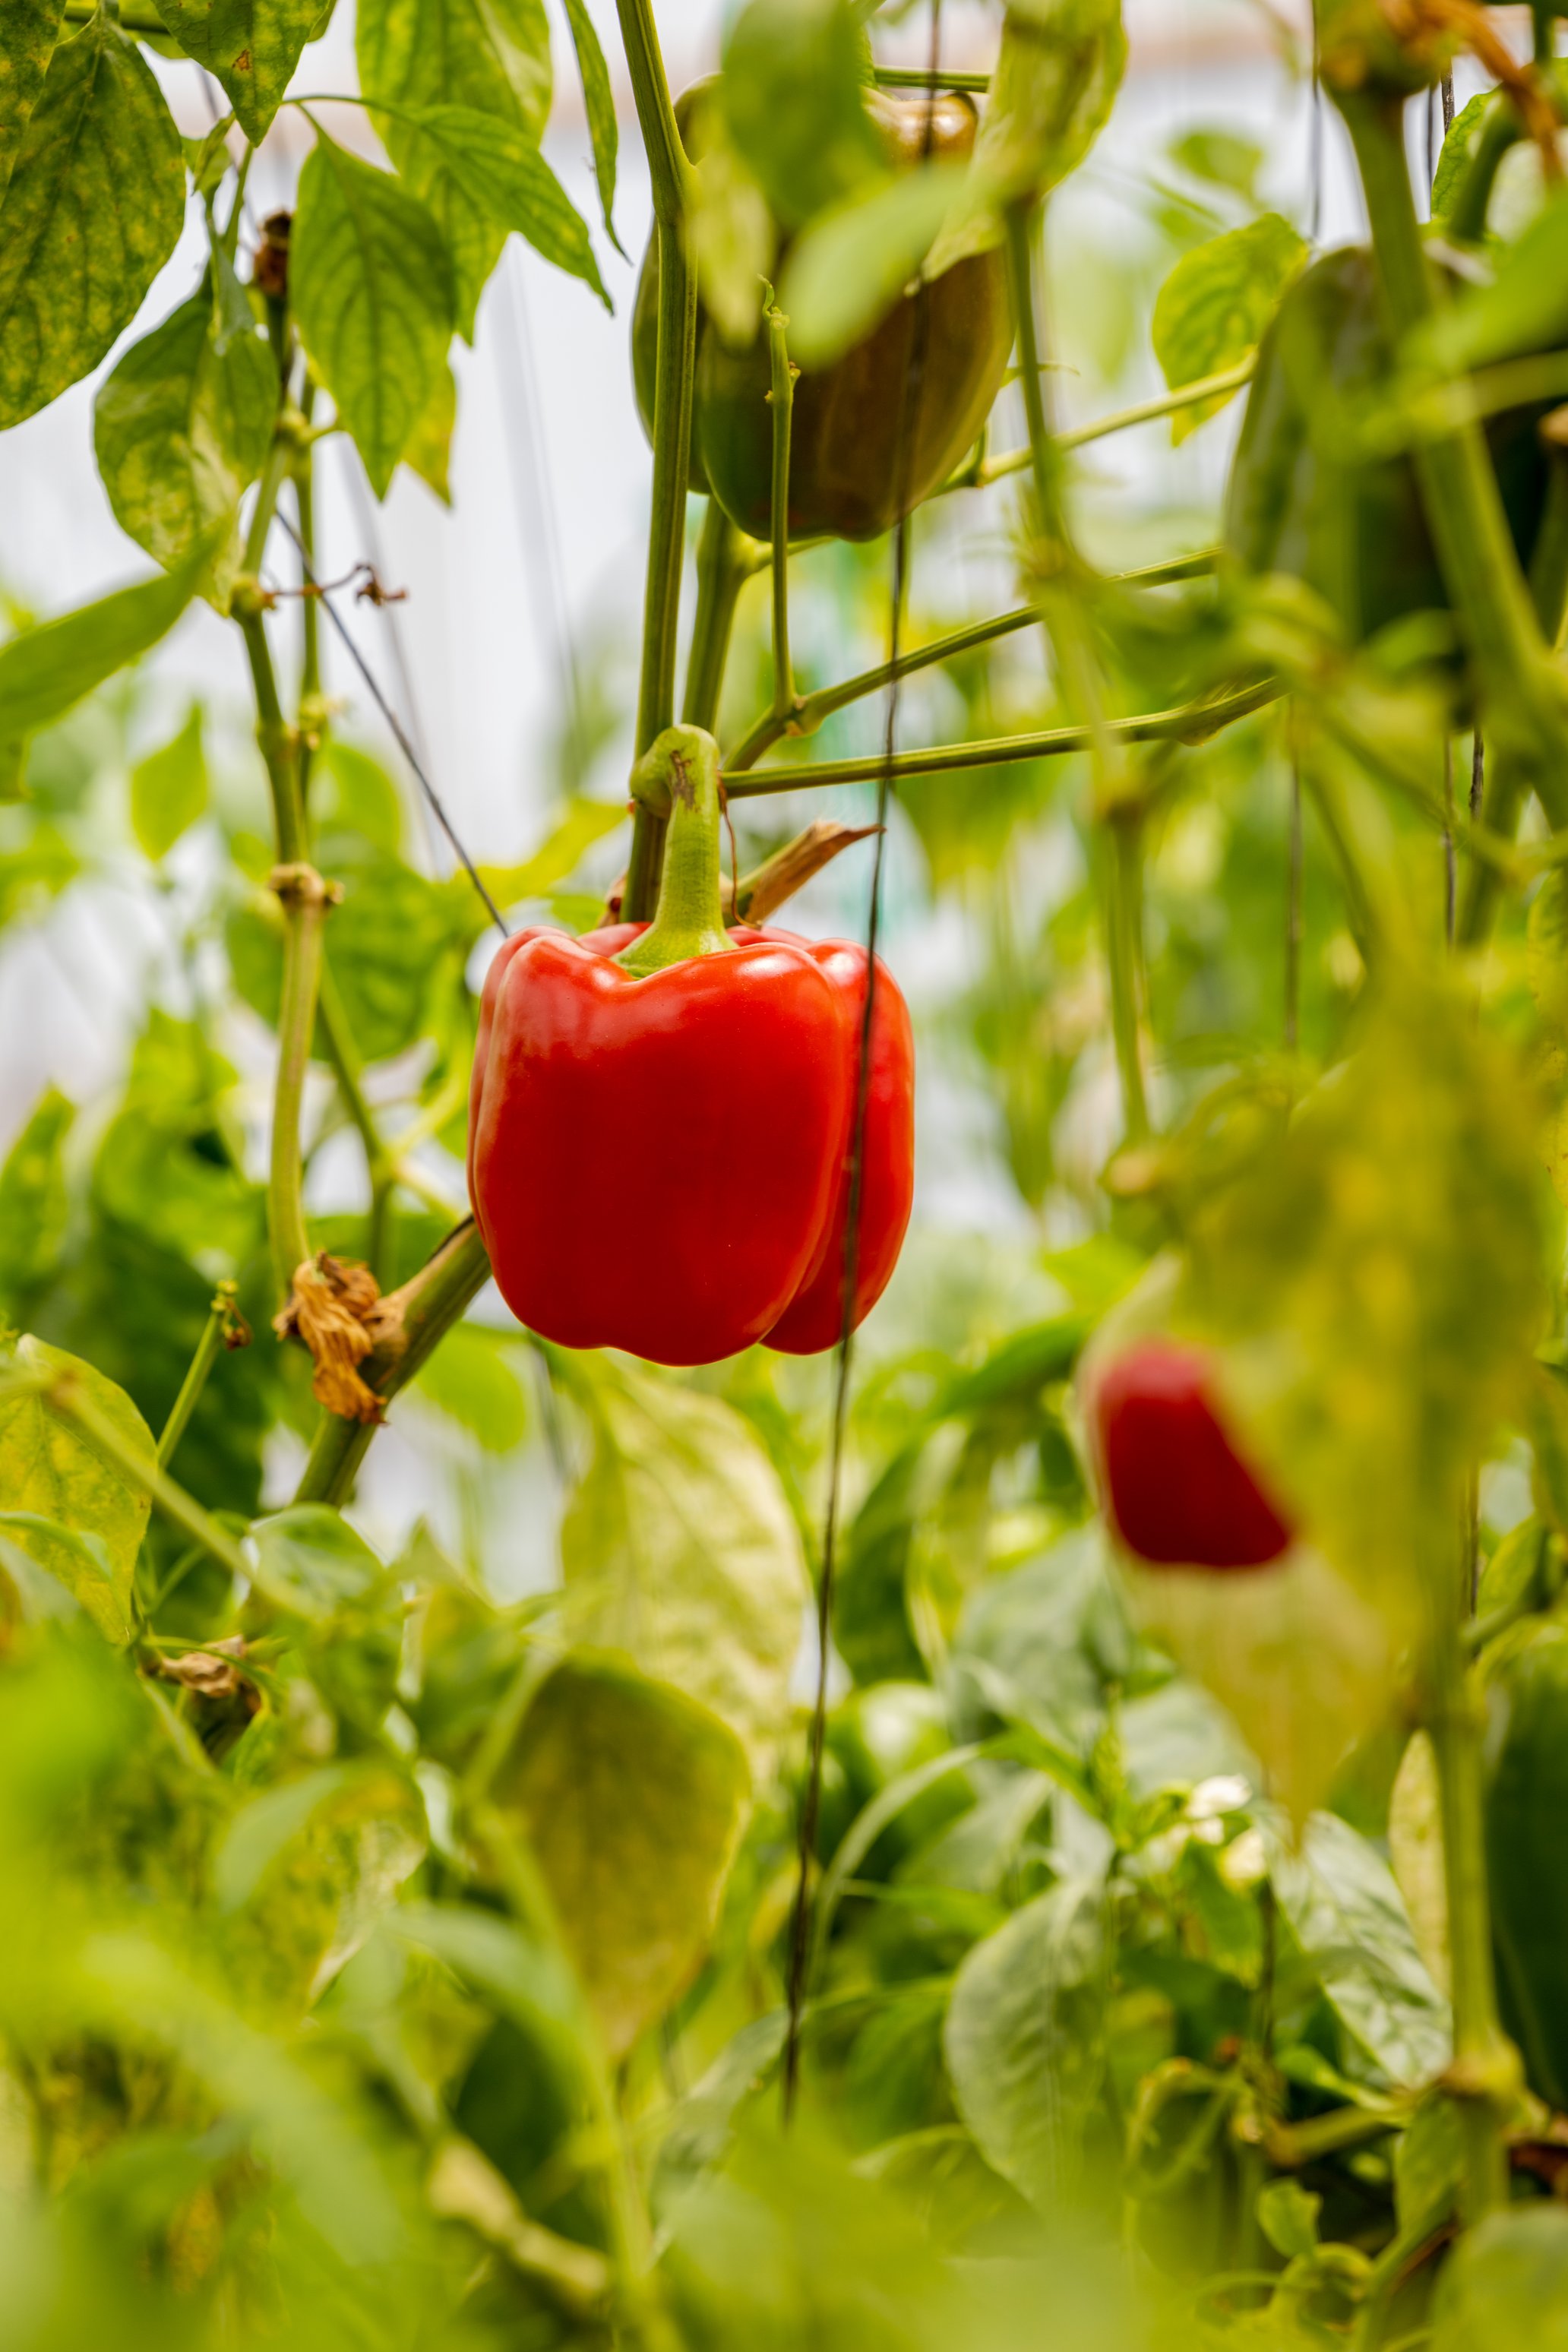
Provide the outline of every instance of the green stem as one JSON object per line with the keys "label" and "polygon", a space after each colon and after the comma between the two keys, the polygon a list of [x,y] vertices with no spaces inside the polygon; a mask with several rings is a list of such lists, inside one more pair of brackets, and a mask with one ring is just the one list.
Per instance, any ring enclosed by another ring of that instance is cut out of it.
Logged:
{"label": "green stem", "polygon": [[709,498],[697,552],[697,592],[682,710],[682,720],[711,733],[716,730],[723,680],[739,593],[758,564],[752,560],[757,546],[738,530],[714,499]]}
{"label": "green stem", "polygon": [[[1129,428],[1176,414],[1213,398],[1221,398],[1247,385],[1256,371],[1256,356],[1250,356],[1235,366],[1075,427],[1069,427],[1054,436],[1058,450],[1074,449]],[[1033,464],[1032,446],[985,459],[977,467],[966,469],[942,487],[937,495],[959,488],[987,486],[1012,474],[1028,469]]]}
{"label": "green stem", "polygon": [[772,415],[771,528],[773,686],[773,714],[785,725],[796,704],[789,643],[788,596],[789,495],[794,370],[788,356],[786,335],[788,320],[774,302],[766,310],[771,374],[769,396]]}
{"label": "green stem", "polygon": [[1543,636],[1549,647],[1555,648],[1561,636],[1565,607],[1568,604],[1568,448],[1548,439],[1549,465],[1547,493],[1529,569],[1530,593]]}
{"label": "green stem", "polygon": [[278,867],[273,884],[282,906],[285,922],[282,983],[279,1027],[279,1058],[274,1094],[268,1196],[268,1220],[275,1279],[280,1299],[289,1299],[296,1268],[311,1255],[302,1202],[303,1172],[300,1126],[322,961],[324,924],[331,901],[331,889],[310,866],[298,863]]}
{"label": "green stem", "polygon": [[[311,763],[323,722],[320,648],[320,617],[318,598],[307,593],[300,599],[302,654],[298,704],[300,748],[299,758],[299,791],[301,808],[308,810]],[[301,586],[308,588],[315,565],[313,442],[302,436],[293,457],[292,468],[299,532],[302,551],[300,572]],[[300,414],[306,426],[310,426],[317,388],[308,374],[300,393]]]}
{"label": "green stem", "polygon": [[287,396],[284,393],[284,404],[258,485],[240,562],[240,573],[253,578],[259,573],[272,521],[282,486],[289,474],[295,448],[292,436],[283,429]]}
{"label": "green stem", "polygon": [[726,771],[726,794],[732,800],[878,779],[885,773],[894,780],[1092,751],[1102,739],[1122,744],[1171,740],[1191,744],[1205,740],[1223,727],[1279,698],[1286,689],[1282,681],[1270,677],[1228,694],[1161,712],[1104,720],[1100,727],[1071,726],[899,752],[890,761],[876,753],[833,761],[766,766],[738,775]]}
{"label": "green stem", "polygon": [[237,585],[233,611],[243,634],[251,671],[258,717],[257,738],[268,773],[273,805],[275,834],[280,864],[299,863],[305,854],[304,823],[300,799],[297,763],[298,738],[283,715],[262,615],[264,608],[258,589],[245,593],[242,584]]}
{"label": "green stem", "polygon": [[1110,991],[1113,1038],[1122,1096],[1126,1142],[1136,1145],[1148,1138],[1150,1127],[1143,1072],[1140,1010],[1142,996],[1142,817],[1138,812],[1124,806],[1113,812],[1104,823],[1110,869],[1107,880],[1106,947]]}
{"label": "green stem", "polygon": [[235,1316],[236,1286],[232,1281],[219,1284],[193,1359],[158,1440],[157,1459],[160,1468],[167,1467],[190,1421]]}
{"label": "green stem", "polygon": [[1440,1797],[1454,2029],[1454,2060],[1446,2082],[1458,2106],[1464,2133],[1463,2217],[1471,2225],[1507,2201],[1508,2181],[1504,2128],[1521,2081],[1517,2055],[1501,2031],[1497,2015],[1481,1791],[1482,1706],[1466,1661],[1464,1634],[1468,1578],[1445,1552],[1428,1578],[1426,1594],[1429,1615],[1426,1723],[1436,1756]]}
{"label": "green stem", "polygon": [[73,1422],[100,1454],[113,1463],[128,1480],[146,1492],[163,1514],[188,1538],[237,1576],[245,1577],[249,1571],[237,1542],[166,1472],[155,1458],[143,1453],[98,1406],[74,1374],[64,1373],[48,1385],[44,1392],[53,1408]]}
{"label": "green stem", "polygon": [[[762,714],[736,748],[723,757],[725,781],[750,769],[756,759],[785,732],[803,737],[816,731],[828,717],[856,701],[884,690],[889,684],[1038,622],[1038,611],[1031,605],[966,625],[900,655],[897,662],[884,662],[847,680],[796,698],[792,711],[782,718],[772,709]],[[1205,575],[1214,570],[1215,550],[1206,550],[1121,574],[1107,575],[1107,583],[1153,587]],[[880,762],[872,772],[881,773]]]}
{"label": "green stem", "polygon": [[1468,158],[1455,201],[1445,222],[1445,233],[1455,242],[1478,243],[1485,236],[1486,218],[1497,173],[1504,156],[1523,136],[1523,129],[1514,110],[1501,92],[1495,94],[1470,147]]}
{"label": "green stem", "polygon": [[725,928],[721,893],[720,836],[721,808],[718,749],[710,734],[685,725],[667,729],[634,770],[633,786],[639,802],[668,812],[668,846],[657,911],[650,927],[616,959],[625,969],[641,977],[700,955],[732,951]]}
{"label": "green stem", "polygon": [[[489,1277],[490,1265],[473,1221],[466,1219],[447,1239],[425,1267],[388,1298],[397,1316],[397,1341],[383,1345],[361,1364],[361,1376],[384,1402],[389,1402],[420,1370],[446,1332],[456,1323]],[[341,1504],[347,1496],[355,1474],[374,1433],[374,1426],[324,1413],[295,1499]]]}
{"label": "green stem", "polygon": [[[634,99],[649,164],[659,268],[658,338],[655,396],[652,504],[635,754],[640,757],[673,720],[676,646],[689,466],[697,309],[696,278],[688,265],[683,235],[689,168],[677,125],[650,0],[616,0]],[[662,824],[653,811],[638,805],[622,909],[626,919],[644,920],[653,910],[662,855]]]}

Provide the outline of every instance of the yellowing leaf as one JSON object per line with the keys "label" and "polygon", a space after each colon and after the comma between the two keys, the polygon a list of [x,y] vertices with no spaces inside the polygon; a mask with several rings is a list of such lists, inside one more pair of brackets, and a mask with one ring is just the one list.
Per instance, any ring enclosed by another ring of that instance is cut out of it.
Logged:
{"label": "yellowing leaf", "polygon": [[[148,1489],[102,1455],[92,1442],[36,1391],[0,1396],[0,1494],[11,1514],[30,1514],[101,1546],[105,1580],[84,1575],[75,1548],[57,1542],[47,1530],[10,1521],[10,1538],[68,1586],[111,1639],[125,1640],[130,1634],[133,1568],[151,1511]],[[16,1352],[16,1369],[49,1378],[68,1373],[91,1403],[151,1465],[155,1456],[154,1438],[126,1393],[88,1363],[30,1336],[22,1339]]]}
{"label": "yellowing leaf", "polygon": [[72,38],[56,47],[0,205],[0,430],[30,415],[97,365],[132,317],[179,236],[184,211],[185,173],[182,143],[157,83],[136,47],[101,11]]}
{"label": "yellowing leaf", "polygon": [[562,1526],[562,1553],[575,1633],[596,1647],[626,1653],[644,1671],[708,1706],[742,1738],[760,1771],[771,1762],[788,1716],[788,1685],[800,1643],[807,1582],[798,1531],[772,1462],[750,1425],[723,1402],[625,1366],[606,1364],[592,1391],[595,1455]]}
{"label": "yellowing leaf", "polygon": [[614,2055],[623,2055],[684,1990],[702,1963],[745,1815],[750,1778],[740,1740],[705,1707],[611,1661],[578,1654],[559,1664],[542,1684],[493,1784],[494,1800],[527,1839],[549,1889],[568,1948]]}

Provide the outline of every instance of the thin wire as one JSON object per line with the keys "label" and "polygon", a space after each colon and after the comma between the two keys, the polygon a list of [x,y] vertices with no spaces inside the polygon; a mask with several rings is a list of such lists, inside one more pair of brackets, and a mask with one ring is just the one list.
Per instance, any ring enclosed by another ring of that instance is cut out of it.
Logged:
{"label": "thin wire", "polygon": [[[340,439],[340,478],[354,508],[356,526],[378,576],[385,576],[386,565],[375,508],[361,462],[347,439]],[[405,638],[395,605],[383,604],[380,614],[396,675],[408,732],[422,760],[428,761],[428,738],[423,723],[406,652]],[[437,861],[428,806],[421,795],[416,800],[426,856],[432,867]]]}
{"label": "thin wire", "polygon": [[331,601],[316,580],[300,535],[280,510],[275,517],[295,546],[308,583],[317,590],[319,601],[395,737],[447,841],[503,939],[510,936],[506,923],[451,823],[414,749],[408,736]]}
{"label": "thin wire", "polygon": [[[866,940],[867,978],[861,1013],[843,1256],[841,1328],[835,1387],[817,1615],[818,1659],[805,1790],[801,1808],[787,1992],[787,2026],[782,2069],[782,2105],[786,2126],[793,2114],[798,2084],[801,2037],[812,1929],[811,1873],[820,1808],[841,1478],[852,1359],[854,1312],[859,1265],[859,1233],[878,978],[877,960],[885,841],[896,740],[900,685],[898,667],[909,562],[910,517],[904,512],[930,337],[927,287],[923,278],[916,296],[910,359],[900,411],[895,454],[895,485],[900,519],[895,530],[889,635],[892,673],[889,687]],[[933,86],[927,93],[921,160],[929,161],[934,140],[935,81],[940,72],[941,0],[932,0],[930,67]]]}

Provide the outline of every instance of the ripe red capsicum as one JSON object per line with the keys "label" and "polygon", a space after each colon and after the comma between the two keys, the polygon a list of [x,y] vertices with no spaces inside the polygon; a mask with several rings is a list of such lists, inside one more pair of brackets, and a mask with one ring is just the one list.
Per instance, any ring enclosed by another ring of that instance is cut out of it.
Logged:
{"label": "ripe red capsicum", "polygon": [[[811,944],[783,932],[724,929],[719,893],[719,756],[710,735],[682,726],[668,730],[640,764],[634,786],[657,804],[668,795],[669,826],[658,908],[651,926],[617,925],[579,939],[537,929],[518,933],[497,952],[485,984],[471,1087],[468,1167],[472,1207],[501,1294],[522,1322],[558,1345],[619,1347],[656,1361],[686,1365],[717,1360],[764,1338],[795,1353],[832,1345],[841,1329],[841,1270],[866,959],[847,943]],[[912,1183],[912,1060],[907,1011],[891,978],[879,967],[868,1094],[856,1321],[886,1286],[907,1223]]]}
{"label": "ripe red capsicum", "polygon": [[1144,1564],[1157,1567],[1189,1566],[1228,1571],[1258,1568],[1280,1557],[1293,1540],[1291,1529],[1236,1449],[1215,1402],[1211,1366],[1203,1349],[1161,1338],[1147,1338],[1130,1344],[1097,1376],[1089,1400],[1093,1438],[1109,1512],[1123,1546]]}

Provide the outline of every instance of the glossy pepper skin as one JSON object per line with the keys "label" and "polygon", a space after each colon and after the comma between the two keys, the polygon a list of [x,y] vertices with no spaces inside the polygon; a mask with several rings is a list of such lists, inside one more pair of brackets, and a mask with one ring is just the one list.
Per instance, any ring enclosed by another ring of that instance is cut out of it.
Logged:
{"label": "glossy pepper skin", "polygon": [[[847,1147],[854,1110],[864,954],[847,943],[808,943],[783,931],[722,929],[718,911],[717,751],[700,730],[682,727],[659,740],[704,747],[710,802],[702,818],[677,812],[655,925],[617,925],[578,939],[536,929],[504,942],[487,976],[470,1088],[469,1193],[500,1292],[522,1322],[562,1346],[617,1346],[657,1361],[684,1365],[719,1360],[786,1327],[774,1344],[803,1353],[836,1339],[842,1309],[825,1265],[836,1230],[841,1255]],[[856,1319],[870,1307],[891,1271],[910,1212],[912,1071],[907,1012],[891,978],[879,971]],[[692,833],[701,874],[693,887]]]}
{"label": "glossy pepper skin", "polygon": [[1092,1432],[1109,1514],[1125,1549],[1148,1567],[1194,1567],[1224,1571],[1256,1570],[1281,1557],[1293,1534],[1234,1446],[1215,1398],[1211,1368],[1203,1349],[1160,1337],[1130,1343],[1100,1374],[1089,1398]]}
{"label": "glossy pepper skin", "polygon": [[[1394,362],[1380,314],[1373,258],[1363,248],[1345,247],[1320,258],[1291,287],[1264,337],[1228,482],[1224,512],[1224,544],[1244,571],[1257,574],[1279,572],[1303,580],[1327,599],[1354,645],[1409,614],[1450,608],[1422,506],[1414,466],[1407,457],[1359,460],[1346,450],[1348,421],[1342,405],[1387,384]],[[1545,502],[1550,461],[1535,428],[1550,402],[1501,412],[1487,420],[1487,436],[1516,550],[1528,566]]]}
{"label": "glossy pepper skin", "polygon": [[[899,451],[900,427],[916,331],[916,302],[903,296],[868,337],[827,368],[801,371],[791,407],[790,536],[864,540],[879,536],[939,485],[974,443],[1000,388],[1013,340],[1003,256],[996,251],[963,259],[930,285],[925,299],[927,340],[918,414],[906,452]],[[765,326],[745,351],[731,350],[700,309],[690,472],[691,488],[710,491],[739,529],[764,541],[771,530],[772,416],[767,399],[772,367]],[[633,325],[634,379],[644,428],[651,433],[658,319],[658,246],[650,244],[638,283]],[[866,100],[895,168],[913,168],[921,159],[927,109],[926,98],[872,91]],[[952,93],[937,99],[931,125],[933,158],[953,160],[969,153],[977,119],[968,99]]]}

